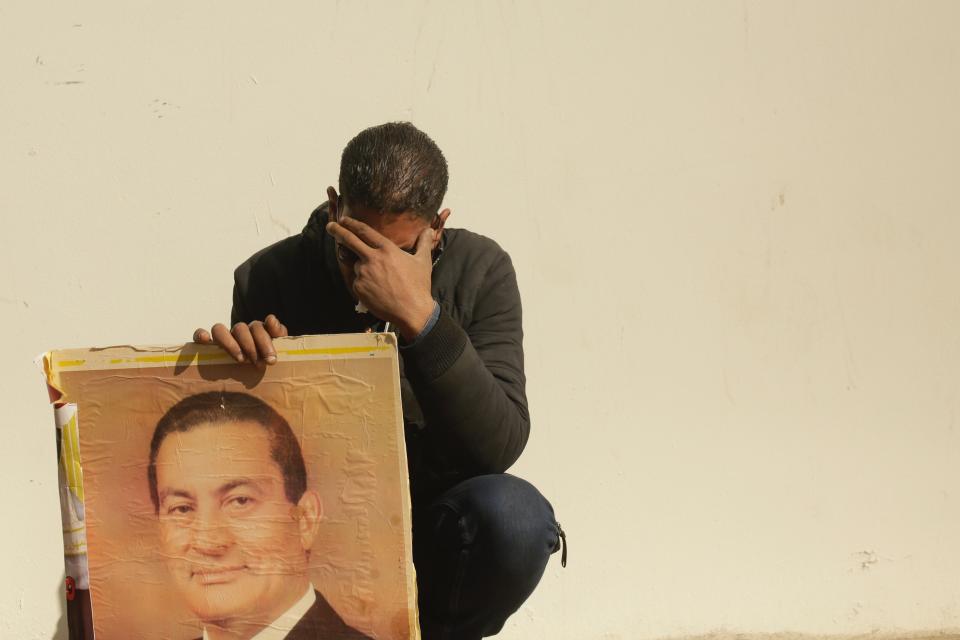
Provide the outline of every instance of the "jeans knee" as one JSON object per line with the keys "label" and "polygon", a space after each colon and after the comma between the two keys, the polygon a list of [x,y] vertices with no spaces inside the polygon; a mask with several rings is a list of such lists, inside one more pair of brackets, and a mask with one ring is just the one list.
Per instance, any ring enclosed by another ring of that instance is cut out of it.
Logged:
{"label": "jeans knee", "polygon": [[556,547],[558,531],[552,506],[532,484],[520,478],[507,474],[492,474],[473,478],[458,485],[444,496],[441,504],[458,515],[460,522],[461,543],[472,544],[475,540],[495,551],[493,555],[514,566],[548,556]]}
{"label": "jeans knee", "polygon": [[532,592],[542,576],[551,553],[557,549],[560,531],[551,505],[532,484],[514,476],[498,474],[476,477],[456,485],[414,516],[414,553],[417,566],[421,620],[431,628],[435,627],[453,635],[444,637],[479,637],[495,634]]}

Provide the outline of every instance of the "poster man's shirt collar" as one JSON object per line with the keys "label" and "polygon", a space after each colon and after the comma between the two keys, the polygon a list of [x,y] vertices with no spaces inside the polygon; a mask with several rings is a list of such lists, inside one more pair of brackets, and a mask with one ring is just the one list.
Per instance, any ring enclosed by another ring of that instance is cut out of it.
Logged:
{"label": "poster man's shirt collar", "polygon": [[[316,597],[313,585],[309,584],[307,589],[303,596],[289,609],[250,639],[251,640],[283,640],[289,632],[303,617],[315,603]],[[206,628],[203,629],[203,640],[209,640]]]}

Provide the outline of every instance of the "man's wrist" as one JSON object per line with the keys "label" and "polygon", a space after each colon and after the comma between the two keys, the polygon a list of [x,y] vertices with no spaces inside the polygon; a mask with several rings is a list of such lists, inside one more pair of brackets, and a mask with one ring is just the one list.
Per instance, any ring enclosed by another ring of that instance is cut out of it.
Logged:
{"label": "man's wrist", "polygon": [[428,302],[426,301],[414,312],[410,314],[409,318],[404,319],[397,322],[397,328],[403,341],[407,343],[412,343],[423,333],[434,318],[438,309],[438,303],[431,297]]}

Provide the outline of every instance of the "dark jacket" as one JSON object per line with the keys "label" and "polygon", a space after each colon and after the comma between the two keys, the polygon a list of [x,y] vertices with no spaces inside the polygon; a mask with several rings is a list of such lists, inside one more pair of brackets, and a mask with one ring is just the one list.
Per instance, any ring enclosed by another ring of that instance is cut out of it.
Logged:
{"label": "dark jacket", "polygon": [[319,592],[315,591],[316,600],[294,627],[292,627],[283,640],[371,640],[370,637],[347,625]]}
{"label": "dark jacket", "polygon": [[[494,241],[462,229],[446,229],[440,254],[433,268],[432,293],[442,309],[435,327],[415,345],[400,348],[402,401],[413,499],[432,497],[461,480],[478,475],[505,471],[520,456],[529,435],[522,343],[521,308],[515,273],[509,257]],[[345,286],[336,261],[334,241],[326,232],[327,208],[326,203],[313,212],[303,232],[261,250],[236,269],[232,322],[262,320],[270,313],[276,314],[293,335],[362,332],[377,323],[376,318],[355,312],[355,304]]]}
{"label": "dark jacket", "polygon": [[315,591],[316,601],[293,628],[288,633],[284,640],[371,640],[368,636],[347,625],[333,609],[320,593]]}

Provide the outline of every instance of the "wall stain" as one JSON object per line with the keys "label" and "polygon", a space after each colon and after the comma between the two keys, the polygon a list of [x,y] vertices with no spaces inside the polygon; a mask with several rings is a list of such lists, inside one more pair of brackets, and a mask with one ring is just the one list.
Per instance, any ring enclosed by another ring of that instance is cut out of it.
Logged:
{"label": "wall stain", "polygon": [[29,304],[26,300],[16,299],[12,298],[0,297],[0,303],[5,304],[15,305],[19,304],[26,308],[30,308]]}
{"label": "wall stain", "polygon": [[167,115],[171,115],[174,110],[181,110],[180,106],[162,100],[158,98],[151,101],[150,106],[152,112],[158,119],[162,119]]}

